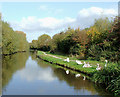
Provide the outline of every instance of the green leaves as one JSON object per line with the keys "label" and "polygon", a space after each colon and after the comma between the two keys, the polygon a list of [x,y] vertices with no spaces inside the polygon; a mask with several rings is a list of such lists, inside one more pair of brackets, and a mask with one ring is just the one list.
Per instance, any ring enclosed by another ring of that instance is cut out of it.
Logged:
{"label": "green leaves", "polygon": [[20,51],[24,51],[28,50],[28,43],[26,39],[26,34],[25,36],[24,32],[18,31],[13,31],[13,30],[7,22],[2,21],[2,50],[3,50],[2,54],[12,54],[12,53]]}
{"label": "green leaves", "polygon": [[50,49],[50,45],[51,37],[49,35],[45,34],[41,35],[38,39],[38,49],[45,51],[49,51]]}
{"label": "green leaves", "polygon": [[102,70],[98,72],[93,75],[93,80],[94,82],[102,84],[106,86],[106,89],[112,92],[116,95],[120,94],[120,70],[118,65],[116,64],[117,65],[113,65],[106,67],[108,68],[105,68]]}

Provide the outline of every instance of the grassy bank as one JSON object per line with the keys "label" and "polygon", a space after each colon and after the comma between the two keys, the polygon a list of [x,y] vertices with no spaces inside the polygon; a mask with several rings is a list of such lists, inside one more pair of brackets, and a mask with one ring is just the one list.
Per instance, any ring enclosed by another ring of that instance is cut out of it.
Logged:
{"label": "grassy bank", "polygon": [[[84,64],[79,65],[74,61],[78,59],[71,57],[69,57],[70,61],[71,62],[67,62],[63,60],[65,59],[69,56],[58,55],[54,54],[47,53],[49,52],[46,53],[47,55],[44,54],[44,52],[40,51],[38,51],[37,56],[42,59],[48,62],[59,65],[69,68],[79,71],[83,73],[85,73],[89,75],[91,75],[95,73],[96,71],[97,73],[96,67],[97,69],[97,63],[99,63],[102,68],[104,68],[105,62],[96,61],[90,60],[80,60],[83,64],[84,62],[88,63],[89,62],[92,67],[88,68],[83,68],[83,66]],[[106,64],[110,66],[113,64],[114,65],[116,64],[110,63]],[[55,56],[59,58],[52,57]],[[60,58],[62,59],[59,59]]]}
{"label": "grassy bank", "polygon": [[[96,65],[92,65],[92,67],[90,68],[85,68],[81,67],[84,65],[77,65],[77,63],[75,62],[76,61],[71,58],[69,59],[72,61],[68,62],[64,61],[64,59],[68,58],[65,56],[66,57],[59,55],[54,55],[60,58],[61,58],[63,59],[59,59],[48,55],[52,55],[53,54],[49,54],[45,55],[43,52],[39,51],[38,50],[37,56],[45,61],[47,61],[47,62],[62,66],[62,67],[66,67],[66,68],[80,72],[88,75],[92,75],[95,71],[96,73],[96,68],[97,66]],[[82,61],[83,63],[83,60]]]}
{"label": "grassy bank", "polygon": [[[48,52],[44,53],[46,52],[38,51],[37,54],[38,57],[43,60],[47,62],[61,66],[75,71],[88,75],[93,82],[101,84],[105,86],[107,90],[115,94],[115,95],[119,95],[120,93],[120,70],[119,65],[118,65],[114,63],[108,62],[107,67],[104,67],[105,63],[105,62],[98,61],[88,60],[79,60],[83,63],[84,62],[88,63],[89,62],[92,67],[88,68],[83,68],[83,65],[85,64],[78,65],[75,60],[76,60],[76,58],[70,57],[68,58],[70,58],[70,62],[67,62],[63,60],[65,59],[69,56],[67,56],[52,54]],[[102,68],[102,70],[98,71],[96,70],[97,66],[97,63],[99,63]]]}

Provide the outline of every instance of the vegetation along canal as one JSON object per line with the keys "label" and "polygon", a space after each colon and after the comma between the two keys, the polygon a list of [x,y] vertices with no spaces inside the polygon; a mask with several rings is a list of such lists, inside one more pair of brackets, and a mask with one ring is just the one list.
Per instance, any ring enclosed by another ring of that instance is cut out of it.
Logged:
{"label": "vegetation along canal", "polygon": [[5,95],[28,95],[26,94],[33,95],[53,95],[51,94],[58,95],[98,95],[101,97],[106,97],[106,95],[108,95],[112,97],[112,95],[105,90],[105,89],[101,87],[96,85],[86,78],[85,77],[82,73],[80,77],[75,77],[76,74],[78,74],[78,72],[70,71],[69,74],[66,74],[66,70],[61,67],[57,66],[53,64],[50,64],[41,60],[36,57],[36,53],[34,52],[25,52],[23,53],[18,53],[8,56],[3,57],[3,68],[2,72],[3,76],[2,83],[3,81],[3,87],[2,94]]}

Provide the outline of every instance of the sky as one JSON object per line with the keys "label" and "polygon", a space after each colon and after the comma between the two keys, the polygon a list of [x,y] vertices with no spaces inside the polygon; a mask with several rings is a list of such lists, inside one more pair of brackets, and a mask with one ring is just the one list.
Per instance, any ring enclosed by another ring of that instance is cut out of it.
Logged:
{"label": "sky", "polygon": [[51,37],[57,33],[64,31],[69,27],[73,28],[74,29],[79,27],[82,29],[83,29],[92,25],[93,25],[95,19],[97,19],[101,17],[109,17],[111,20],[111,17],[115,17],[118,13],[118,2],[1,2],[0,5],[0,12],[2,12],[2,18],[5,22],[6,20],[14,30],[22,31],[26,33],[27,38],[28,42],[30,42],[34,39],[38,39],[39,36],[43,34],[47,34],[51,36]]}

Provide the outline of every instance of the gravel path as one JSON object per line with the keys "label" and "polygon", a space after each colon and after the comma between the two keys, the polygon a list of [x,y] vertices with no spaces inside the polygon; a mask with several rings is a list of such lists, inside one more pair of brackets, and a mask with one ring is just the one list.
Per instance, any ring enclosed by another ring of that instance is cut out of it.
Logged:
{"label": "gravel path", "polygon": [[[53,55],[47,54],[44,52],[43,51],[44,54],[58,59],[63,59],[64,61],[64,59]],[[76,61],[74,60],[69,60],[72,61]]]}

